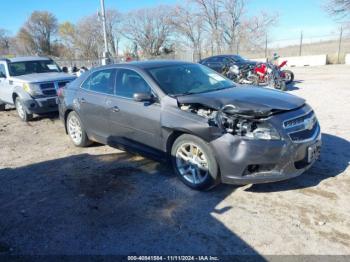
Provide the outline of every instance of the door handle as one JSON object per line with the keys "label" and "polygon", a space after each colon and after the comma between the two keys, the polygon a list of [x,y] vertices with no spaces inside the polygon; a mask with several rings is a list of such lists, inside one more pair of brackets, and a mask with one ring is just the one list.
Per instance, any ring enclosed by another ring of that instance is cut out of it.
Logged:
{"label": "door handle", "polygon": [[115,106],[111,108],[111,111],[114,112],[118,112],[121,110],[116,106]]}
{"label": "door handle", "polygon": [[81,103],[86,103],[86,100],[83,98],[82,98],[78,101]]}

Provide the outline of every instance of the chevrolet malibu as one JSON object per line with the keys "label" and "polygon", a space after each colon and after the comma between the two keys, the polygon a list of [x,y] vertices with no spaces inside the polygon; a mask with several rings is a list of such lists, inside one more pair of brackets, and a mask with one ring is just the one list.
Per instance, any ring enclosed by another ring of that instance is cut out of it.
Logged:
{"label": "chevrolet malibu", "polygon": [[321,136],[320,127],[314,112],[304,99],[274,90],[252,87],[241,87],[212,70],[202,65],[178,61],[150,61],[111,65],[97,68],[90,71],[63,88],[59,90],[59,111],[68,135],[76,146],[82,147],[87,146],[93,141],[119,148],[134,151],[158,158],[171,160],[175,173],[188,186],[194,189],[203,190],[211,188],[221,182],[233,184],[252,184],[279,181],[298,176],[311,167],[319,155],[321,144]]}

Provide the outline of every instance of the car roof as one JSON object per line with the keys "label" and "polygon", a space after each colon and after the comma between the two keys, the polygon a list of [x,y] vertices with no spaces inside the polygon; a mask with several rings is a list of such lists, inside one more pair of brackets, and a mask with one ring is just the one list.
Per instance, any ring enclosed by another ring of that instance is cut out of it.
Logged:
{"label": "car roof", "polygon": [[148,69],[162,67],[172,66],[177,65],[194,64],[195,63],[185,61],[175,60],[149,60],[147,61],[140,61],[126,62],[108,65],[94,68],[94,70],[99,70],[103,68],[110,68],[121,67],[139,69]]}
{"label": "car roof", "polygon": [[36,61],[51,60],[51,59],[47,57],[31,56],[24,56],[22,57],[17,57],[11,58],[7,58],[7,61],[14,62],[21,62],[32,61]]}
{"label": "car roof", "polygon": [[218,55],[212,56],[205,58],[206,59],[210,58],[225,57],[242,57],[239,55],[235,54],[231,54],[227,55],[223,54],[222,55]]}
{"label": "car roof", "polygon": [[144,69],[154,68],[167,66],[178,65],[188,64],[192,64],[194,63],[184,61],[176,60],[150,60],[146,61],[138,61],[127,63],[129,64],[136,67]]}

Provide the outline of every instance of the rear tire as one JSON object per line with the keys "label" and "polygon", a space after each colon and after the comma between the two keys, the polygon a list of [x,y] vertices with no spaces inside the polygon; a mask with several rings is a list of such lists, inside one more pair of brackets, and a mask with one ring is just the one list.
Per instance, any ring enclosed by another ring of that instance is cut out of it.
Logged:
{"label": "rear tire", "polygon": [[292,71],[288,70],[283,70],[284,74],[287,75],[288,73],[289,77],[287,78],[286,79],[286,85],[287,85],[291,84],[294,80],[294,73]]}
{"label": "rear tire", "polygon": [[0,111],[5,111],[6,105],[7,104],[0,104]]}
{"label": "rear tire", "polygon": [[192,135],[184,134],[177,138],[172,146],[171,155],[172,164],[175,172],[184,184],[195,190],[207,190],[214,187],[219,184],[220,180],[219,173],[219,168],[213,151],[209,145],[205,141],[198,137]]}
{"label": "rear tire", "polygon": [[88,146],[92,143],[89,139],[84,128],[80,119],[80,118],[76,112],[72,111],[73,112],[70,112],[66,120],[66,125],[68,133],[71,139],[75,146],[80,147],[84,147]]}
{"label": "rear tire", "polygon": [[33,119],[33,114],[28,113],[27,110],[22,101],[18,96],[15,100],[15,104],[18,115],[22,121],[27,122]]}

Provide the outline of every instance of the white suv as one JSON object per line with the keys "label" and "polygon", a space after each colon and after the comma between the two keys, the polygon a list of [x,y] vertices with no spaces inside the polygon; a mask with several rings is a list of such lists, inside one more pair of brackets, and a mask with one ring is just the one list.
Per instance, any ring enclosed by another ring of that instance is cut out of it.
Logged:
{"label": "white suv", "polygon": [[0,59],[0,111],[5,109],[5,104],[15,105],[19,116],[24,121],[28,121],[32,118],[33,114],[43,114],[59,110],[58,109],[56,101],[58,88],[62,87],[76,78],[76,77],[62,72],[58,65],[51,58],[41,57],[16,57],[18,58]]}

